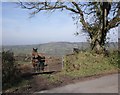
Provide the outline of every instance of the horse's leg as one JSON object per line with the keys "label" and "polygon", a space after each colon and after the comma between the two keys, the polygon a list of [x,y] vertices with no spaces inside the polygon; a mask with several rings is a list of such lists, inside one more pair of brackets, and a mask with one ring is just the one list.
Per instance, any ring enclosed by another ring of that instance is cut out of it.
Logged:
{"label": "horse's leg", "polygon": [[43,63],[42,61],[41,66],[42,71],[44,71],[44,61]]}
{"label": "horse's leg", "polygon": [[41,62],[39,62],[39,69],[41,72]]}
{"label": "horse's leg", "polygon": [[36,67],[37,71],[39,71],[39,66],[37,62]]}
{"label": "horse's leg", "polygon": [[38,72],[39,71],[38,68],[38,63],[36,63],[36,71]]}
{"label": "horse's leg", "polygon": [[40,71],[39,68],[39,63],[36,63],[36,71]]}
{"label": "horse's leg", "polygon": [[34,68],[34,72],[36,72],[36,65]]}
{"label": "horse's leg", "polygon": [[40,63],[39,61],[38,66],[39,72],[40,70]]}
{"label": "horse's leg", "polygon": [[37,67],[35,62],[33,65],[33,69],[35,73],[37,71]]}
{"label": "horse's leg", "polygon": [[34,68],[34,73],[36,71],[36,67],[35,64],[33,70]]}
{"label": "horse's leg", "polygon": [[33,72],[35,72],[35,63],[33,63]]}
{"label": "horse's leg", "polygon": [[34,72],[36,72],[36,64],[34,67]]}

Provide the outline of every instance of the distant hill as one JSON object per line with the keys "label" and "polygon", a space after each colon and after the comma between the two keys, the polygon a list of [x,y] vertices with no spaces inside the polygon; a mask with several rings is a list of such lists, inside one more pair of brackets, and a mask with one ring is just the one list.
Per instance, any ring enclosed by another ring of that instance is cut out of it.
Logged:
{"label": "distant hill", "polygon": [[50,43],[39,44],[33,45],[23,45],[9,46],[4,46],[2,47],[6,50],[7,48],[7,50],[11,50],[16,54],[31,54],[32,50],[32,48],[38,48],[38,52],[47,53],[45,54],[52,55],[61,55],[59,56],[66,54],[72,53],[72,49],[75,48],[86,49],[90,46],[89,45],[88,43],[75,42],[71,43],[73,42],[52,42]]}
{"label": "distant hill", "polygon": [[[61,56],[63,55],[72,53],[73,48],[79,48],[80,50],[84,50],[89,49],[90,46],[89,43],[85,42],[52,42],[50,43],[39,44],[33,45],[23,45],[9,46],[3,46],[4,49],[7,50],[5,49],[9,50],[7,49],[11,50],[16,54],[31,54],[32,50],[32,48],[38,48],[38,52],[46,53],[48,55]],[[111,48],[117,48],[117,43],[112,43],[110,44],[109,44]]]}

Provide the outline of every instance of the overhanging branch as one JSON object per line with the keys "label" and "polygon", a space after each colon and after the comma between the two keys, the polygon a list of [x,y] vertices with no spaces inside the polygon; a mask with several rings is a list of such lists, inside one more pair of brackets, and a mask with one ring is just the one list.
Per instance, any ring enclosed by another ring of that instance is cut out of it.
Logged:
{"label": "overhanging branch", "polygon": [[120,23],[120,9],[118,9],[117,14],[113,19],[108,22],[107,30],[111,29],[112,28],[117,27]]}
{"label": "overhanging branch", "polygon": [[92,32],[90,29],[90,28],[89,24],[85,21],[84,17],[83,12],[80,8],[78,4],[76,2],[72,2],[72,3],[76,8],[78,11],[81,18],[80,21],[88,32]]}
{"label": "overhanging branch", "polygon": [[30,3],[31,7],[27,6],[28,3],[24,4],[25,3],[20,2],[20,5],[22,8],[31,10],[32,9],[36,9],[36,12],[34,13],[37,13],[43,10],[50,10],[57,9],[61,9],[65,8],[65,9],[78,14],[79,12],[76,10],[65,5],[64,6],[62,2],[55,2],[55,4],[53,4],[49,2],[39,2],[38,1],[37,6],[32,3],[31,4]]}

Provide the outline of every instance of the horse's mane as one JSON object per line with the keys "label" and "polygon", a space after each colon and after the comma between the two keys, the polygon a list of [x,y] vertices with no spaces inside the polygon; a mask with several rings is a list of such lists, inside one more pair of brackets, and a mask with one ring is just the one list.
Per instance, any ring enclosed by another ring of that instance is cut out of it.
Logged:
{"label": "horse's mane", "polygon": [[35,52],[33,49],[32,54],[32,56],[38,56],[45,57],[47,55],[45,53],[41,53]]}

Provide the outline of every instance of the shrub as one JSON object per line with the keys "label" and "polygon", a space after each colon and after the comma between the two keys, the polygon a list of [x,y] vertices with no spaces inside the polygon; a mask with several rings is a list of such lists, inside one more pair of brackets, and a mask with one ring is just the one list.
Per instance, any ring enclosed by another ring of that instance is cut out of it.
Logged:
{"label": "shrub", "polygon": [[3,51],[2,54],[2,85],[3,89],[10,88],[11,87],[20,81],[20,74],[21,74],[18,68],[17,69],[17,64],[15,63],[14,54],[13,52],[9,51]]}

